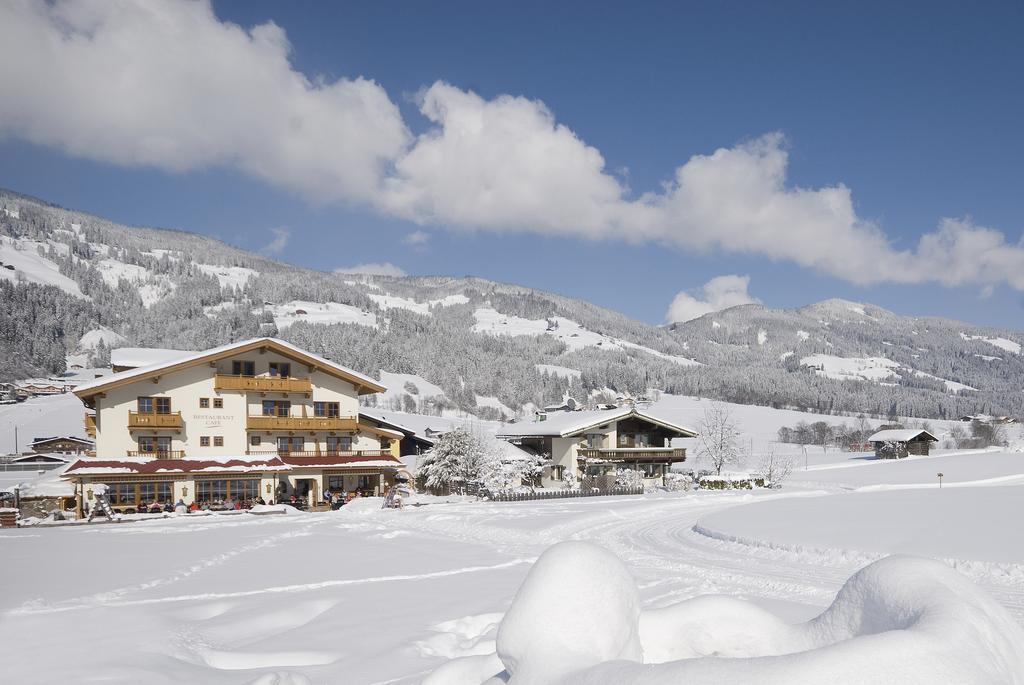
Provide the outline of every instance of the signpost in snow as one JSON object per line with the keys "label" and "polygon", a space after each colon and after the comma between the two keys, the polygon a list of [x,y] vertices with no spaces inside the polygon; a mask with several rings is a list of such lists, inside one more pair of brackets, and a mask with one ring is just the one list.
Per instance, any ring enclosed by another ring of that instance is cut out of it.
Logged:
{"label": "signpost in snow", "polygon": [[942,487],[942,479],[944,475],[941,471],[937,475],[939,483],[939,489],[943,488]]}

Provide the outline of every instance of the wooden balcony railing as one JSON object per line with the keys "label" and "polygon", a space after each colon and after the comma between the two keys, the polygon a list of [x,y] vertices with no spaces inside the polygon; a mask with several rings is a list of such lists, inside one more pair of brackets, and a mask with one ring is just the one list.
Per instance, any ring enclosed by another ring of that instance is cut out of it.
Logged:
{"label": "wooden balcony railing", "polygon": [[247,450],[245,455],[256,456],[315,457],[333,456],[344,457],[364,457],[368,458],[389,457],[393,456],[391,450],[368,450],[348,451],[323,449],[317,450],[292,450],[270,449],[268,450]]}
{"label": "wooden balcony railing", "polygon": [[247,419],[247,429],[272,431],[279,430],[358,430],[358,419],[354,417],[307,417],[273,416],[249,415]]}
{"label": "wooden balcony railing", "polygon": [[644,448],[579,448],[577,454],[579,458],[612,460],[616,461],[655,460],[684,461],[686,457],[686,448],[656,447],[646,447]]}
{"label": "wooden balcony railing", "polygon": [[84,414],[84,424],[85,430],[89,438],[95,438],[97,430],[95,420],[95,416],[92,414]]}
{"label": "wooden balcony railing", "polygon": [[163,414],[159,413],[142,413],[129,411],[128,428],[171,428],[180,429],[183,425],[181,411]]}
{"label": "wooden balcony railing", "polygon": [[142,451],[127,451],[127,456],[132,457],[147,457],[157,459],[183,459],[185,455],[184,450],[158,450]]}
{"label": "wooden balcony railing", "polygon": [[307,378],[301,378],[270,376],[252,376],[217,374],[215,378],[215,391],[242,391],[265,392],[299,393],[310,394],[312,389],[311,379]]}

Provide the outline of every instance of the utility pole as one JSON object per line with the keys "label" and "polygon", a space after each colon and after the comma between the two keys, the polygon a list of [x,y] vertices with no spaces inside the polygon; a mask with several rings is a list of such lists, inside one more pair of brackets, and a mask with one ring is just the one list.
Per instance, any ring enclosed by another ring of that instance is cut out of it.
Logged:
{"label": "utility pole", "polygon": [[14,447],[13,454],[17,457],[18,451],[18,428],[15,424],[14,431]]}

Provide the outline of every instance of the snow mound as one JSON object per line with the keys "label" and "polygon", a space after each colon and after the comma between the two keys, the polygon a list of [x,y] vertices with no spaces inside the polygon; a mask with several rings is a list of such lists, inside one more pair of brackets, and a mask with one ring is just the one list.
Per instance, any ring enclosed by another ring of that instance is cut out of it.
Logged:
{"label": "snow mound", "polygon": [[564,542],[547,549],[532,568],[498,629],[497,660],[486,654],[451,661],[425,682],[437,682],[440,675],[451,676],[443,682],[483,683],[489,678],[512,685],[558,683],[665,685],[745,682],[765,684],[828,682],[832,685],[866,685],[882,682],[929,684],[943,682],[962,684],[1024,683],[1024,632],[1001,606],[964,577],[942,563],[928,559],[900,556],[887,557],[860,570],[843,585],[829,609],[805,624],[789,625],[765,610],[735,598],[707,596],[640,613],[637,587],[624,564],[609,551],[586,542]]}

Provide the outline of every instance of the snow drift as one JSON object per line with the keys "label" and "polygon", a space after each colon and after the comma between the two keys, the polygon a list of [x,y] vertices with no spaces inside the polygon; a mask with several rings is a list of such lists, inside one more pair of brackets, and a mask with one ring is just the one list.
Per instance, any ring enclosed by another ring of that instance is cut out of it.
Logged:
{"label": "snow drift", "polygon": [[901,556],[888,557],[863,568],[846,582],[829,608],[808,623],[792,625],[747,602],[720,596],[700,597],[660,609],[639,611],[639,593],[625,565],[609,551],[586,542],[563,542],[548,549],[531,570],[501,624],[497,638],[497,654],[455,659],[434,672],[425,683],[499,683],[540,685],[562,683],[653,685],[743,682],[773,684],[829,681],[830,685],[955,682],[961,684],[1024,683],[1024,632],[1000,605],[954,570],[935,560]]}

